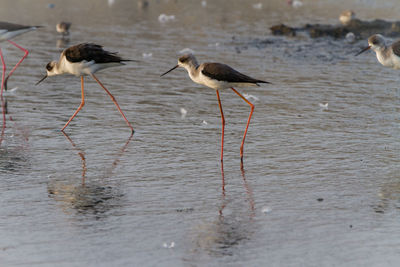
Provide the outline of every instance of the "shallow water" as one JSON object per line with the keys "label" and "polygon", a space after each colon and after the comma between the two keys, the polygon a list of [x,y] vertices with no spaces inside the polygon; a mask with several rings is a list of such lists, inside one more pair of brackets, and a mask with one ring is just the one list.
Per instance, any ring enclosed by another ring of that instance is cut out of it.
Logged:
{"label": "shallow water", "polygon": [[[275,24],[334,23],[342,8],[353,8],[362,19],[383,18],[397,20],[400,9],[396,1],[304,1],[305,5],[298,9],[289,8],[284,1],[261,1],[262,9],[256,9],[247,1],[207,1],[207,6],[202,8],[201,1],[150,1],[148,8],[140,9],[135,1],[52,1],[54,8],[49,8],[47,1],[21,1],[1,0],[0,20],[46,27],[19,37],[14,40],[31,51],[29,56],[9,81],[9,89],[17,88],[6,93],[8,111],[4,138],[0,147],[0,263],[5,266],[245,266],[396,266],[400,263],[398,238],[400,198],[399,154],[400,148],[398,71],[382,67],[371,52],[353,57],[366,43],[365,39],[352,45],[342,40],[274,37],[269,34],[269,27]],[[98,77],[114,95],[136,131],[132,139],[128,128],[108,96],[93,80],[86,78],[86,105],[66,130],[67,137],[59,131],[80,103],[80,80],[72,76],[50,77],[38,86],[34,85],[45,72],[46,63],[57,58],[61,50],[54,25],[61,20],[72,21],[70,41],[66,46],[83,42],[96,42],[124,57],[141,61],[100,73]],[[244,172],[240,169],[239,147],[249,110],[249,106],[229,90],[221,92],[226,121],[224,166],[223,173],[219,162],[220,118],[215,92],[192,83],[182,68],[160,78],[160,74],[175,65],[179,52],[185,48],[193,49],[200,61],[219,61],[274,84],[239,90],[254,96],[255,111],[246,140]],[[22,56],[22,52],[4,41],[1,45],[9,69]],[[175,20],[160,24],[158,17],[162,13],[175,16]],[[187,109],[187,116],[182,119],[180,108]]]}

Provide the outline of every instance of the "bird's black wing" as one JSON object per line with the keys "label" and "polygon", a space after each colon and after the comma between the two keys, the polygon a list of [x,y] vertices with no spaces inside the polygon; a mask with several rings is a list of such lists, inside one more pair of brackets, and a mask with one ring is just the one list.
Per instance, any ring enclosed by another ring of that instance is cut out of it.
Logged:
{"label": "bird's black wing", "polygon": [[3,29],[7,29],[9,31],[13,31],[25,29],[30,28],[33,26],[28,26],[11,23],[5,22],[0,22],[0,30]]}
{"label": "bird's black wing", "polygon": [[255,84],[260,83],[270,83],[268,82],[252,78],[237,71],[227,65],[219,63],[204,63],[203,65],[202,74],[212,79],[234,83],[251,83]]}
{"label": "bird's black wing", "polygon": [[396,41],[396,42],[392,44],[393,53],[397,56],[399,56],[400,58],[400,41]]}
{"label": "bird's black wing", "polygon": [[97,44],[89,43],[80,44],[67,48],[64,53],[68,61],[73,62],[80,62],[84,60],[89,61],[93,60],[97,63],[109,63],[116,62],[127,61],[116,55],[116,53],[110,52],[103,50],[102,46]]}

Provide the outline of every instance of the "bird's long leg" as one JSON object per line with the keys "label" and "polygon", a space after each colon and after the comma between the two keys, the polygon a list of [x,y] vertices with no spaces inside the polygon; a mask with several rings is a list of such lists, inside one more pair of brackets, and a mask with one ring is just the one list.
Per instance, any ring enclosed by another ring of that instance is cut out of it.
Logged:
{"label": "bird's long leg", "polygon": [[73,119],[82,108],[85,104],[84,95],[84,78],[85,77],[81,76],[81,102],[78,108],[68,121],[61,130],[62,132],[66,128]]}
{"label": "bird's long leg", "polygon": [[223,161],[223,152],[224,140],[224,136],[225,120],[220,97],[219,92],[217,89],[216,92],[218,100],[219,107],[221,115],[222,126],[221,143],[221,164]]}
{"label": "bird's long leg", "polygon": [[232,90],[248,104],[250,105],[251,109],[250,115],[249,115],[247,123],[244,134],[241,145],[240,150],[241,161],[243,164],[243,156],[244,144],[246,136],[250,122],[254,109],[254,105],[249,101],[242,95],[236,90],[232,87],[231,88]]}
{"label": "bird's long leg", "polygon": [[7,41],[9,42],[21,50],[24,51],[25,54],[24,55],[21,59],[13,68],[7,76],[5,80],[4,81],[4,87],[6,91],[7,89],[7,82],[9,78],[16,69],[27,56],[28,56],[29,52],[29,51],[16,44],[16,43],[10,40]]}
{"label": "bird's long leg", "polygon": [[134,133],[134,130],[132,126],[122,111],[115,98],[104,86],[97,78],[95,75],[91,74],[92,78],[96,80],[99,85],[103,88],[110,97],[111,99],[117,107],[122,116],[128,125],[131,129],[132,133]]}
{"label": "bird's long leg", "polygon": [[2,76],[1,87],[1,91],[0,95],[2,96],[3,94],[4,84],[5,78],[6,66],[3,55],[0,47],[0,56],[2,64]]}

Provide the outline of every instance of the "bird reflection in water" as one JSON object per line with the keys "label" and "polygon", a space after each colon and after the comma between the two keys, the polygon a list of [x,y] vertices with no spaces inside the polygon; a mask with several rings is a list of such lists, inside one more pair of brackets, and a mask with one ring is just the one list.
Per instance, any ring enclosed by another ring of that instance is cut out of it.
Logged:
{"label": "bird reflection in water", "polygon": [[4,98],[2,94],[0,97],[1,98],[2,116],[2,123],[0,137],[0,148],[4,139],[4,135],[6,126],[6,122],[7,106],[7,102]]}
{"label": "bird reflection in water", "polygon": [[8,114],[7,103],[8,103],[6,98],[4,95],[0,95],[2,114],[2,122],[0,132],[0,173],[8,173],[6,172],[14,173],[23,173],[30,170],[30,157],[27,156],[26,150],[29,149],[29,132],[25,127],[20,127],[13,121],[11,116],[9,114],[9,118],[13,123],[13,132],[7,135],[5,134],[6,126],[6,115]]}
{"label": "bird reflection in water", "polygon": [[255,229],[254,225],[255,209],[255,205],[252,191],[247,181],[243,164],[241,167],[241,176],[246,194],[246,201],[245,205],[238,205],[238,196],[229,196],[225,189],[225,174],[223,164],[221,164],[222,191],[221,196],[221,203],[218,216],[215,220],[201,224],[196,226],[194,240],[195,244],[194,253],[189,255],[196,257],[203,252],[205,252],[214,256],[222,256],[235,254],[235,248],[240,244],[250,239]]}
{"label": "bird reflection in water", "polygon": [[[0,139],[0,147],[4,138],[4,134],[6,126],[6,120],[7,106],[7,102],[3,97],[3,95],[4,83],[2,82],[1,87],[1,94],[0,94],[2,110],[2,123]],[[5,79],[5,68],[3,64],[2,80],[3,82]],[[2,60],[4,63],[4,59],[2,54],[0,54]]]}
{"label": "bird reflection in water", "polygon": [[86,162],[85,153],[80,149],[79,149],[69,136],[63,131],[62,132],[67,139],[71,144],[73,147],[73,148],[77,150],[79,156],[80,156],[82,163],[82,187],[86,186],[85,185],[86,175],[87,168],[86,166]]}
{"label": "bird reflection in water", "polygon": [[[53,198],[61,204],[62,208],[66,213],[70,212],[71,208],[82,214],[93,214],[98,219],[104,217],[106,212],[110,211],[114,207],[119,206],[119,202],[123,195],[118,189],[98,181],[86,182],[87,166],[85,152],[79,148],[67,134],[63,132],[64,135],[76,151],[82,162],[81,183],[77,185],[68,183],[64,181],[51,181],[48,185],[48,189],[49,197]],[[111,165],[110,170],[106,171],[104,177],[107,178],[111,176],[113,171],[118,164],[120,159],[126,150],[134,134],[131,134],[119,152]]]}
{"label": "bird reflection in water", "polygon": [[[255,207],[253,195],[252,191],[250,187],[247,182],[246,176],[245,175],[245,171],[243,163],[241,163],[241,175],[243,182],[244,187],[246,191],[247,199],[247,200],[249,204],[249,208],[251,212],[251,217],[254,217],[255,213]],[[222,195],[222,204],[219,211],[220,216],[223,216],[223,209],[224,209],[226,205],[225,200],[226,195],[225,188],[225,177],[223,163],[221,165]]]}
{"label": "bird reflection in water", "polygon": [[64,36],[62,37],[58,39],[57,38],[56,46],[57,48],[62,49],[66,48],[68,45],[69,47],[70,39],[69,37],[64,37]]}
{"label": "bird reflection in water", "polygon": [[[7,114],[9,118],[9,121],[13,122],[13,133],[9,135],[14,138],[7,140],[11,142],[7,143],[16,142],[18,143],[18,150],[23,150],[27,147],[29,147],[28,140],[29,142],[30,131],[28,128],[20,125],[15,121],[13,121],[13,117],[9,114],[8,109],[8,104],[7,97],[4,95],[0,95],[1,106],[2,116],[2,121],[0,133],[0,148],[4,147],[4,144],[6,136],[5,131],[6,133],[7,123]],[[22,140],[20,140],[16,138],[17,136],[22,138]]]}
{"label": "bird reflection in water", "polygon": [[400,209],[400,184],[399,180],[400,176],[397,171],[389,175],[393,178],[387,180],[391,181],[386,183],[381,186],[380,191],[378,194],[378,199],[377,203],[372,205],[372,207],[375,213],[379,213],[383,214],[386,213],[390,213],[396,210]]}
{"label": "bird reflection in water", "polygon": [[[0,97],[3,105],[3,113],[2,117],[3,121],[1,128],[0,137],[0,174],[9,173],[15,173],[24,174],[27,172],[31,171],[31,158],[28,153],[29,151],[28,132],[23,128],[19,128],[17,124],[14,121],[13,124],[12,133],[8,134],[5,133],[6,125],[5,121],[7,112],[5,110],[7,105],[3,98],[4,97]],[[11,116],[10,118],[11,122],[12,120]]]}

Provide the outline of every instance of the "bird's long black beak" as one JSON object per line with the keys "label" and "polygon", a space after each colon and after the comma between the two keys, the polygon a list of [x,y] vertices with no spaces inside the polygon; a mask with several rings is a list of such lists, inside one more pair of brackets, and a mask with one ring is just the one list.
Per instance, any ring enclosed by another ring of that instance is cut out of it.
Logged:
{"label": "bird's long black beak", "polygon": [[366,51],[370,49],[371,47],[372,46],[368,46],[366,47],[356,54],[355,56],[357,56]]}
{"label": "bird's long black beak", "polygon": [[35,85],[37,85],[47,78],[48,77],[47,73],[43,78],[38,81]]}
{"label": "bird's long black beak", "polygon": [[173,68],[162,74],[159,76],[161,77],[167,74],[175,69],[179,67],[179,65],[174,66]]}

